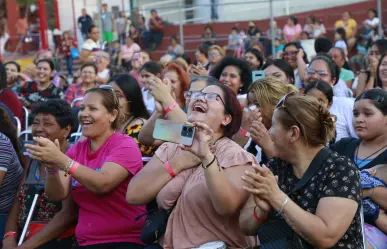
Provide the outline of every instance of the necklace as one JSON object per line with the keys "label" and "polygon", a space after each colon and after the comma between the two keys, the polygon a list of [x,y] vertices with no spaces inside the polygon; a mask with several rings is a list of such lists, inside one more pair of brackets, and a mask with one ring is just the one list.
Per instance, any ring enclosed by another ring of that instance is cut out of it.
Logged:
{"label": "necklace", "polygon": [[[370,158],[374,155],[381,151],[382,150],[387,147],[387,144],[385,145],[384,146],[373,153],[360,161],[360,163],[356,163],[356,164],[359,168],[359,164],[360,165],[365,161]],[[358,156],[359,148],[361,144],[360,142],[359,145],[357,147],[355,155],[357,160],[359,160]]]}

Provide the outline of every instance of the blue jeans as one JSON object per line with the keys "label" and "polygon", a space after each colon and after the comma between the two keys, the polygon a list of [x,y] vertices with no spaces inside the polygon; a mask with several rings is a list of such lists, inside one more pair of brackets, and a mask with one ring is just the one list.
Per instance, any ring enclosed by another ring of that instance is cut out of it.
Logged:
{"label": "blue jeans", "polygon": [[72,76],[72,75],[73,59],[71,55],[69,56],[65,56],[66,64],[69,75]]}
{"label": "blue jeans", "polygon": [[[163,32],[159,31],[155,31],[149,30],[144,33],[143,41],[144,45],[147,49],[156,49],[160,44],[162,40],[164,35]],[[151,44],[152,42],[152,46]]]}

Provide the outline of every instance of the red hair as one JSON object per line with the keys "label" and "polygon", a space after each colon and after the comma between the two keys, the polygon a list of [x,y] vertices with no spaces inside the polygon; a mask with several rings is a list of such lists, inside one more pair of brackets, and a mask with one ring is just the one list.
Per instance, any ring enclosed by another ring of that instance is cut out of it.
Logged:
{"label": "red hair", "polygon": [[184,92],[187,91],[189,86],[190,80],[188,73],[180,66],[174,62],[170,62],[164,70],[164,74],[169,71],[173,71],[177,73],[179,80],[181,84],[181,92],[177,94],[176,98],[180,100],[182,102],[180,103],[185,103]]}

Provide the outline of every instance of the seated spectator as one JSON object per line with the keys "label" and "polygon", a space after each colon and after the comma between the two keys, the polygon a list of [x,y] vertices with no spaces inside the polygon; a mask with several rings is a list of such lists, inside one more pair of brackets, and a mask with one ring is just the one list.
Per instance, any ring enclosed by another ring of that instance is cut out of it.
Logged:
{"label": "seated spectator", "polygon": [[207,74],[208,76],[208,72],[212,70],[224,57],[225,56],[225,52],[221,47],[217,45],[214,45],[210,47],[208,51],[208,63]]}
{"label": "seated spectator", "polygon": [[250,21],[248,25],[247,36],[246,41],[244,45],[245,45],[245,49],[248,49],[250,45],[250,44],[259,42],[262,34],[261,30],[257,27],[255,22],[251,21]]}
{"label": "seated spectator", "polygon": [[12,90],[14,93],[18,95],[19,93],[18,91],[21,86],[25,84],[26,81],[30,81],[31,79],[29,76],[21,72],[21,68],[19,64],[17,62],[13,61],[9,61],[4,64],[5,69],[7,74],[7,84],[8,88]]}
{"label": "seated spectator", "polygon": [[307,40],[311,39],[311,38],[309,34],[310,33],[308,33],[304,31],[302,31],[300,37],[301,42],[303,40]]}
{"label": "seated spectator", "polygon": [[[349,158],[340,155],[326,148],[325,144],[334,136],[334,121],[326,108],[322,107],[320,102],[310,97],[286,95],[276,106],[273,117],[273,124],[270,134],[278,155],[267,163],[267,167],[253,166],[256,172],[246,171],[243,180],[252,187],[243,187],[250,194],[250,198],[241,212],[239,224],[246,235],[259,235],[261,247],[273,245],[276,241],[284,242],[289,248],[293,248],[297,241],[305,248],[309,247],[318,248],[338,248],[342,246],[349,248],[362,248],[362,239],[360,215],[361,193],[359,172]],[[290,232],[284,234],[276,233],[276,223],[281,225],[283,230],[289,228]],[[308,179],[300,189],[295,183],[301,179]],[[288,236],[296,236],[296,239],[288,240]],[[272,222],[272,227],[265,225],[266,222]],[[261,185],[266,185],[263,191]],[[278,215],[285,219],[278,219]],[[251,219],[253,213],[255,218]]]}
{"label": "seated spectator", "polygon": [[62,89],[56,87],[52,84],[51,79],[54,73],[54,65],[52,61],[47,59],[43,59],[37,62],[37,76],[35,81],[30,81],[25,84],[27,85],[20,87],[20,94],[21,98],[19,98],[23,105],[29,108],[33,104],[51,99],[58,99],[63,98],[63,93]]}
{"label": "seated spectator", "polygon": [[212,26],[209,24],[207,24],[204,28],[204,33],[202,35],[202,43],[208,45],[206,46],[211,46],[216,44],[216,35],[214,31]]}
{"label": "seated spectator", "polygon": [[5,67],[1,62],[0,64],[0,103],[2,103],[7,106],[7,108],[11,111],[13,115],[11,118],[14,116],[18,117],[21,122],[23,119],[23,114],[22,105],[19,100],[17,95],[9,88],[8,87],[7,78],[7,73]]}
{"label": "seated spectator", "polygon": [[335,43],[334,47],[335,47],[339,48],[343,50],[346,58],[347,58],[348,55],[347,42],[345,31],[343,28],[338,28],[335,33]]}
{"label": "seated spectator", "polygon": [[131,61],[131,71],[128,73],[136,79],[141,89],[145,86],[144,85],[141,79],[140,74],[140,70],[144,64],[150,61],[150,55],[146,52],[142,51],[140,52],[134,53]]}
{"label": "seated spectator", "polygon": [[243,42],[240,37],[238,32],[239,32],[237,27],[233,27],[229,36],[228,37],[228,45],[224,47],[224,50],[228,50],[233,51],[235,52],[239,47],[240,46],[241,46]]}
{"label": "seated spectator", "polygon": [[[124,194],[128,188],[128,184],[142,167],[142,159],[140,150],[132,138],[117,131],[120,114],[120,104],[111,86],[92,88],[86,92],[78,117],[82,127],[82,133],[85,139],[72,146],[65,155],[51,140],[40,137],[35,139],[36,145],[25,145],[34,158],[46,165],[48,172],[45,188],[45,192],[48,198],[53,201],[61,201],[71,196],[79,208],[78,222],[75,234],[80,247],[107,248],[116,248],[120,247],[140,249],[144,247],[140,239],[141,230],[144,224],[144,219],[134,220],[146,211],[144,205],[135,206],[126,204]],[[68,173],[72,177],[67,177]]]}
{"label": "seated spectator", "polygon": [[303,31],[307,33],[310,37],[313,37],[314,33],[314,31],[315,25],[317,21],[315,16],[313,15],[311,15],[306,18],[306,22],[303,28]]}
{"label": "seated spectator", "polygon": [[261,69],[262,71],[263,69],[265,73],[265,77],[273,77],[277,78],[281,80],[283,84],[287,85],[289,84],[294,85],[295,80],[294,73],[293,69],[289,63],[282,59],[275,59],[277,60],[272,60],[266,61],[266,62]]}
{"label": "seated spectator", "polygon": [[[136,205],[142,205],[156,198],[160,208],[168,210],[175,206],[168,220],[166,231],[163,240],[159,242],[163,248],[194,248],[209,242],[222,241],[223,247],[242,248],[255,244],[254,238],[249,238],[241,234],[237,221],[241,207],[247,199],[247,193],[243,193],[240,175],[256,163],[255,158],[230,139],[240,128],[242,114],[236,97],[228,87],[218,84],[208,86],[201,91],[192,94],[188,112],[188,122],[195,122],[196,133],[205,139],[201,141],[202,147],[199,151],[197,145],[199,136],[194,137],[193,146],[182,147],[168,142],[161,145],[152,159],[130,183],[126,196],[129,203]],[[205,135],[210,129],[215,133],[210,137]],[[210,101],[209,96],[218,96],[216,100]],[[168,165],[168,171],[165,170],[164,165]],[[204,114],[199,109],[205,110]],[[141,193],[137,189],[142,189]]]}
{"label": "seated spectator", "polygon": [[127,68],[130,64],[131,59],[132,61],[133,56],[136,52],[140,52],[141,50],[140,46],[136,43],[135,43],[131,37],[126,37],[125,42],[125,44],[121,46],[119,57],[119,64]]}
{"label": "seated spectator", "polygon": [[184,53],[184,48],[178,42],[178,40],[176,36],[172,36],[170,39],[170,46],[168,46],[168,51],[166,52],[174,58],[172,59],[174,59]]}
{"label": "seated spectator", "polygon": [[260,70],[264,63],[264,59],[262,54],[259,50],[255,49],[247,49],[243,57],[245,61],[246,60],[249,65],[251,71]]}
{"label": "seated spectator", "polygon": [[[61,202],[51,202],[43,191],[46,180],[51,171],[47,172],[44,165],[37,160],[30,158],[22,182],[17,198],[15,198],[10,215],[7,222],[6,231],[10,234],[15,231],[15,235],[6,236],[3,241],[5,248],[15,248],[17,244],[17,240],[19,233],[25,225],[30,207],[35,194],[39,195],[34,214],[31,218],[31,223],[29,226],[29,231],[24,242],[20,247],[41,249],[48,248],[74,248],[75,239],[74,234],[74,227],[77,220],[78,212],[71,197]],[[69,147],[67,140],[74,121],[70,106],[62,100],[48,100],[50,101],[40,103],[33,108],[32,113],[34,117],[32,128],[32,137],[40,136],[46,138],[53,142],[56,140],[59,144],[60,150],[65,153]]]}
{"label": "seated spectator", "polygon": [[320,37],[316,39],[314,44],[314,48],[317,55],[321,54],[325,54],[329,53],[329,52],[333,46],[333,44],[331,40],[329,38],[325,37]]}
{"label": "seated spectator", "polygon": [[54,67],[55,67],[54,73],[51,79],[52,84],[57,87],[62,89],[66,87],[67,87],[66,82],[61,74],[57,71],[57,65],[55,64],[55,60],[53,52],[50,50],[41,50],[37,52],[34,59],[35,69],[32,70],[36,70],[37,64],[41,59],[46,59],[50,60],[54,63]]}
{"label": "seated spectator", "polygon": [[112,78],[110,83],[120,103],[120,106],[123,116],[120,120],[117,130],[121,131],[122,133],[132,137],[140,149],[143,157],[152,157],[155,151],[155,147],[142,145],[138,139],[139,134],[142,128],[149,118],[150,116],[147,110],[142,97],[141,90],[139,86],[134,77],[126,74],[117,74]]}
{"label": "seated spectator", "polygon": [[326,35],[326,29],[324,25],[323,21],[320,17],[320,19],[316,19],[316,21],[314,25],[313,34],[312,38],[317,39],[315,38],[321,37]]}
{"label": "seated spectator", "polygon": [[356,37],[358,29],[358,26],[356,20],[354,20],[351,16],[349,11],[344,11],[340,20],[336,21],[335,24],[334,29],[343,28],[345,29],[346,36],[348,44],[348,51],[350,52],[355,45],[356,43]]}
{"label": "seated spectator", "polygon": [[[372,89],[362,93],[355,101],[353,112],[353,116],[354,120],[353,125],[359,138],[352,138],[342,139],[331,147],[342,155],[352,159],[358,169],[362,170],[362,177],[365,172],[363,171],[368,171],[368,176],[376,175],[378,171],[382,170],[381,166],[385,166],[387,153],[385,141],[387,124],[384,122],[387,114],[387,93],[381,89]],[[362,194],[366,226],[365,227],[365,232],[368,248],[385,248],[387,239],[386,221],[387,217],[385,213],[387,206],[384,200],[386,196],[387,190],[385,186],[378,184],[376,180],[369,179],[366,185],[362,181],[363,189]],[[378,178],[379,182],[384,178]]]}
{"label": "seated spectator", "polygon": [[108,52],[110,56],[111,60],[111,65],[114,66],[118,66],[120,60],[119,56],[121,51],[121,45],[119,41],[117,40],[116,40],[111,43],[111,48],[109,48]]}
{"label": "seated spectator", "polygon": [[195,52],[196,65],[198,66],[202,66],[203,68],[208,69],[209,65],[208,58],[208,52],[210,47],[205,44],[200,44],[197,48]]}
{"label": "seated spectator", "polygon": [[152,114],[156,109],[156,105],[154,97],[151,95],[150,88],[151,84],[153,84],[154,80],[154,78],[158,78],[160,79],[162,74],[162,70],[161,66],[157,63],[153,61],[149,61],[149,62],[143,64],[143,65],[140,70],[140,74],[142,83],[144,86],[142,89],[142,94],[144,102],[149,113]]}
{"label": "seated spectator", "polygon": [[376,79],[375,84],[376,82],[376,87],[382,89],[386,91],[387,87],[387,77],[386,73],[387,65],[387,54],[383,54],[381,57],[381,58],[376,70]]}
{"label": "seated spectator", "polygon": [[376,32],[378,28],[380,20],[379,19],[377,15],[377,11],[374,9],[369,9],[368,12],[368,19],[365,20],[363,24],[364,24],[365,27],[371,31],[375,31]]}
{"label": "seated spectator", "polygon": [[171,87],[171,93],[173,97],[174,95],[175,100],[180,107],[181,109],[186,110],[184,92],[188,90],[189,82],[190,84],[190,79],[188,73],[186,72],[179,66],[175,63],[172,62],[168,64],[168,66],[164,69],[163,73],[164,77],[170,81]]}
{"label": "seated spectator", "polygon": [[146,31],[145,18],[144,16],[141,16],[138,21],[138,23],[136,27],[138,33],[140,38],[143,38]]}
{"label": "seated spectator", "polygon": [[[67,103],[71,105],[75,99],[79,98],[83,98],[86,91],[96,86],[97,66],[96,68],[95,64],[90,63],[86,63],[81,66],[81,73],[80,80],[81,80],[79,84],[71,84],[70,86],[65,93],[64,99],[65,99]],[[82,101],[79,101],[75,103],[75,107],[79,107],[80,106]]]}
{"label": "seated spectator", "polygon": [[[10,235],[6,230],[6,222],[11,209],[12,204],[17,194],[17,190],[23,176],[22,157],[16,130],[10,118],[5,110],[0,107],[0,234],[1,238],[6,237],[4,239]],[[2,242],[0,240],[0,246],[2,246]]]}
{"label": "seated spectator", "polygon": [[301,26],[298,22],[298,20],[295,16],[291,16],[288,20],[287,24],[285,25],[283,30],[284,38],[285,42],[287,43],[292,42],[296,42],[300,40],[300,36],[302,31],[302,27]]}
{"label": "seated spectator", "polygon": [[284,51],[282,54],[282,58],[289,63],[292,67],[294,71],[295,80],[295,84],[294,84],[298,90],[299,89],[303,87],[303,81],[304,81],[306,65],[308,64],[307,56],[302,47],[299,43],[295,42],[290,42],[292,43],[287,43],[284,47]]}
{"label": "seated spectator", "polygon": [[143,15],[141,15],[139,10],[138,8],[134,8],[132,11],[131,16],[130,15],[129,19],[131,23],[131,25],[133,25],[137,30],[138,28],[140,19],[143,19]]}
{"label": "seated spectator", "polygon": [[111,62],[110,57],[108,53],[103,51],[98,51],[94,53],[95,55],[94,59],[93,59],[95,64],[96,64],[98,71],[97,77],[96,80],[97,85],[102,85],[107,84],[107,83],[109,79],[109,67]]}
{"label": "seated spectator", "polygon": [[140,42],[140,35],[137,29],[136,29],[135,25],[131,24],[129,27],[129,36],[133,41],[135,43],[139,44]]}
{"label": "seated spectator", "polygon": [[151,18],[149,21],[149,29],[144,35],[143,40],[145,48],[149,50],[154,51],[160,44],[161,43],[164,36],[164,31],[163,20],[158,16],[158,12],[155,9],[151,10]]}
{"label": "seated spectator", "polygon": [[340,71],[340,79],[344,81],[346,84],[348,88],[352,89],[352,85],[355,78],[355,77],[354,73],[350,70],[349,69],[348,63],[346,59],[345,53],[343,49],[336,47],[331,49],[330,53],[329,53],[332,59],[338,67]]}
{"label": "seated spectator", "polygon": [[81,62],[85,62],[92,59],[93,55],[93,52],[101,50],[100,39],[100,32],[98,27],[92,24],[88,30],[88,38],[90,38],[86,40],[82,46],[82,48],[80,56],[80,60]]}
{"label": "seated spectator", "polygon": [[[247,63],[248,62],[232,57],[224,57],[219,63],[211,72],[210,75],[218,79],[220,83],[225,85],[229,87],[233,91],[235,95],[238,95],[238,99],[242,102],[246,102],[246,95],[249,87],[252,81],[252,77],[251,72]],[[247,106],[246,105],[242,103],[243,106]]]}

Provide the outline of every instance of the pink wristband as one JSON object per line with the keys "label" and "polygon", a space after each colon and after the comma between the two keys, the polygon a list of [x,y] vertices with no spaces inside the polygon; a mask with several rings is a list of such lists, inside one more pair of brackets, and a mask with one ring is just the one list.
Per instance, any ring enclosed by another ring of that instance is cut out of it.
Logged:
{"label": "pink wristband", "polygon": [[179,104],[175,103],[171,105],[166,109],[164,111],[165,116],[166,115],[170,112],[175,108],[179,106],[177,105]]}
{"label": "pink wristband", "polygon": [[177,175],[176,174],[171,167],[168,161],[166,161],[164,165],[165,168],[169,175],[173,178]]}
{"label": "pink wristband", "polygon": [[75,173],[76,169],[81,165],[77,162],[75,160],[71,168],[69,169],[68,174],[71,175],[74,173]]}

